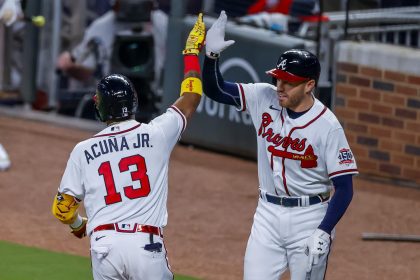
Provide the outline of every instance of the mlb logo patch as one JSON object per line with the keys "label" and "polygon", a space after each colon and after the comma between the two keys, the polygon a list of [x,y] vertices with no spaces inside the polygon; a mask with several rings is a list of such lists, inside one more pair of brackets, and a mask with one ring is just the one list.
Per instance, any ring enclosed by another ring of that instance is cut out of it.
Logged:
{"label": "mlb logo patch", "polygon": [[121,224],[121,228],[123,229],[127,229],[130,230],[131,228],[131,224]]}
{"label": "mlb logo patch", "polygon": [[338,157],[340,166],[341,164],[345,164],[349,165],[354,163],[353,157],[352,153],[350,149],[343,148],[339,150],[339,155]]}

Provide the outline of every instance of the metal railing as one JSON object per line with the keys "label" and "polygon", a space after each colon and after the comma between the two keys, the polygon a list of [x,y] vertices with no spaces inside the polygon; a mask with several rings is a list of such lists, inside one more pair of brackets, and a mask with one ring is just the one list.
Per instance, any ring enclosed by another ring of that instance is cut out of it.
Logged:
{"label": "metal railing", "polygon": [[[334,12],[324,13],[329,20],[321,23],[327,27],[323,30],[329,34],[324,34],[324,38],[327,36],[334,39],[341,39],[346,34],[349,39],[356,38],[371,41],[376,41],[386,43],[420,47],[420,41],[417,39],[416,41],[410,40],[410,37],[416,38],[420,37],[420,6],[415,6],[411,7],[366,10],[350,11],[348,17],[349,27],[346,31],[346,12]],[[303,22],[297,32],[297,36],[314,39],[316,36],[317,23],[311,22]],[[398,38],[406,38],[401,40]]]}
{"label": "metal railing", "polygon": [[[337,12],[329,12],[322,14],[328,18],[328,20],[321,22],[320,34],[319,43],[320,41],[319,54],[320,62],[323,69],[334,69],[334,48],[337,42],[341,40],[360,40],[412,47],[420,47],[420,6],[412,6],[410,7],[348,11],[348,16],[345,11]],[[317,34],[318,22],[303,22],[295,34],[299,37],[312,40],[317,40]],[[320,84],[330,85],[335,74],[329,71],[321,71]]]}

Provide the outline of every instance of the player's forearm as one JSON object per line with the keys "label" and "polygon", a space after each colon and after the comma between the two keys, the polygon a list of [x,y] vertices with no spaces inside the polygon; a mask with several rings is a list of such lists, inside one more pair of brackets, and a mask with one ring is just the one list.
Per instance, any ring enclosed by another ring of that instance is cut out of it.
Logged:
{"label": "player's forearm", "polygon": [[224,81],[223,77],[220,71],[218,63],[218,59],[213,59],[206,56],[205,59],[203,69],[203,90],[206,95],[210,98],[220,103],[229,105],[240,106],[240,101],[238,86],[234,83]]}
{"label": "player's forearm", "polygon": [[339,221],[346,211],[352,199],[353,195],[352,175],[345,175],[338,177],[334,178],[333,181],[335,188],[335,192],[330,202],[325,216],[318,228],[330,234],[333,229]]}
{"label": "player's forearm", "polygon": [[202,83],[200,77],[200,70],[201,72],[198,56],[204,43],[205,33],[205,26],[202,13],[200,13],[195,24],[194,25],[188,36],[185,47],[183,51],[184,71],[184,78],[181,84],[180,91],[180,97],[174,104],[183,114],[187,119],[190,118],[198,106],[202,95]]}
{"label": "player's forearm", "polygon": [[202,88],[200,74],[200,67],[198,57],[197,55],[184,55],[184,79],[181,85],[180,96],[174,104],[184,115],[188,119],[192,116],[199,104],[201,99],[202,93]]}

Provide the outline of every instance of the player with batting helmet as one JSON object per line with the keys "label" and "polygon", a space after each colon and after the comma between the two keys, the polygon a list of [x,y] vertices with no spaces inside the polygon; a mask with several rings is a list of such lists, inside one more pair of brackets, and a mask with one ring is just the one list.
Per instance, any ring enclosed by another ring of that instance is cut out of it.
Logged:
{"label": "player with batting helmet", "polygon": [[[93,275],[93,279],[128,279],[137,280],[174,279],[169,266],[166,249],[163,240],[163,230],[167,223],[168,167],[171,152],[185,129],[188,120],[194,113],[200,101],[202,93],[198,55],[204,43],[205,27],[201,13],[187,39],[184,51],[184,79],[181,85],[180,97],[165,112],[147,124],[137,122],[133,118],[137,105],[137,93],[127,77],[117,74],[106,76],[98,83],[95,98],[95,105],[99,119],[108,125],[105,129],[88,139],[77,144],[71,153],[58,190],[53,202],[52,214],[63,223],[69,225],[73,234],[79,238],[89,235]],[[83,217],[78,214],[78,208],[83,200],[87,217]]]}
{"label": "player with batting helmet", "polygon": [[[266,72],[275,80],[275,86],[267,83],[233,83],[224,80],[219,69],[219,59],[220,53],[235,42],[224,40],[227,17],[223,10],[219,17],[208,31],[206,41],[206,56],[203,69],[203,83],[204,91],[208,97],[221,103],[236,106],[238,110],[247,111],[250,115],[257,133],[258,155],[259,199],[244,259],[244,280],[277,280],[289,268],[292,280],[324,279],[335,227],[350,203],[353,195],[352,176],[358,173],[356,163],[347,141],[342,127],[334,114],[315,97],[314,93],[320,73],[320,65],[316,56],[307,50],[297,49],[288,50],[281,55],[275,68]],[[331,195],[334,187],[336,191]]]}

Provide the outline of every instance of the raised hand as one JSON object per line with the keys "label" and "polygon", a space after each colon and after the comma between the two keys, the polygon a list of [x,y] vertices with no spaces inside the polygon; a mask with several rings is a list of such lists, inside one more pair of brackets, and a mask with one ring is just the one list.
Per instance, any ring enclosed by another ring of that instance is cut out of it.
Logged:
{"label": "raised hand", "polygon": [[218,18],[207,32],[206,45],[206,54],[211,57],[218,57],[223,50],[235,43],[235,41],[233,40],[224,41],[225,33],[225,28],[227,21],[227,16],[225,11],[221,11],[219,18]]}
{"label": "raised hand", "polygon": [[189,35],[186,42],[185,48],[183,51],[183,55],[198,55],[202,48],[204,44],[205,36],[205,25],[203,21],[203,15],[201,12],[198,16],[197,20],[189,34]]}

